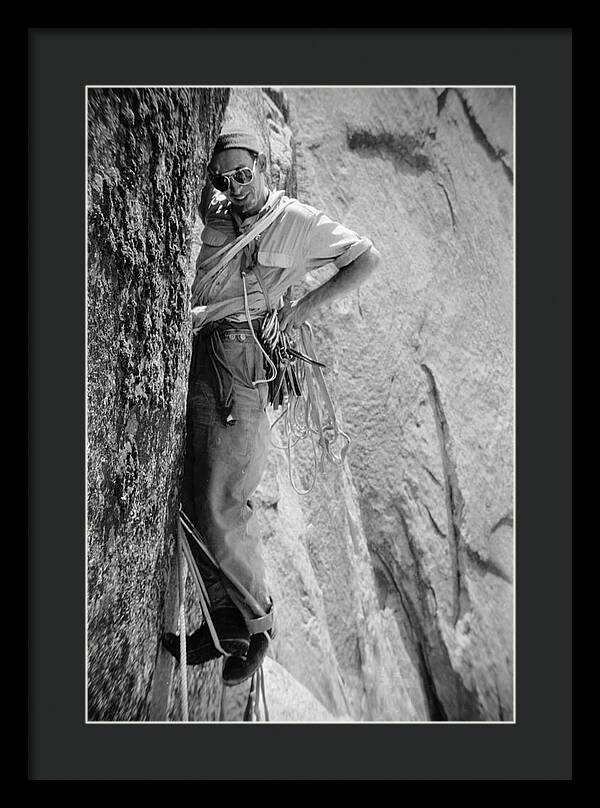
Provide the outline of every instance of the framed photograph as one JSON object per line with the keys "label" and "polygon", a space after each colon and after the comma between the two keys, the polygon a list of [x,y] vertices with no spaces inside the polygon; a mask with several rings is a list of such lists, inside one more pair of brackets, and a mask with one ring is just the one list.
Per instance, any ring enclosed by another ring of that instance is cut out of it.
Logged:
{"label": "framed photograph", "polygon": [[[311,30],[31,29],[31,286],[32,454],[30,779],[257,779],[358,779],[571,779],[570,626],[549,641],[551,605],[570,614],[570,410],[571,30]],[[564,112],[545,144],[548,80],[528,73],[532,52],[556,77]],[[310,42],[311,64],[293,60],[265,75],[262,58],[303,53]],[[255,65],[216,57],[235,43],[254,48]],[[269,766],[237,726],[260,724]],[[553,200],[539,193],[558,141],[563,159],[552,158]],[[201,733],[204,765],[192,762],[188,732]],[[289,741],[305,762],[302,773],[280,750]],[[436,68],[415,68],[416,52],[431,55]],[[50,78],[68,56],[73,76]],[[126,765],[119,749],[131,749],[130,731],[140,740]],[[40,662],[50,655],[61,663],[40,675]],[[200,49],[204,65],[191,68],[188,55]],[[545,393],[550,366],[560,383]],[[47,743],[58,727],[65,743]],[[549,470],[549,446],[560,455]],[[110,68],[100,57],[110,43]],[[61,273],[48,271],[60,255]],[[534,561],[544,552],[544,575]]]}

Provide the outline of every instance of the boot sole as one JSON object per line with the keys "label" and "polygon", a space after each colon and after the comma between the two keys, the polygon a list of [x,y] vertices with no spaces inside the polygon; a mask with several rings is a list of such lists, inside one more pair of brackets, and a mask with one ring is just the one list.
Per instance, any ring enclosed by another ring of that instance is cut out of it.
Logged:
{"label": "boot sole", "polygon": [[228,687],[238,685],[248,680],[256,672],[263,662],[269,645],[269,639],[263,634],[251,635],[257,638],[251,645],[246,658],[236,659],[228,659],[224,662],[222,677],[223,684]]}

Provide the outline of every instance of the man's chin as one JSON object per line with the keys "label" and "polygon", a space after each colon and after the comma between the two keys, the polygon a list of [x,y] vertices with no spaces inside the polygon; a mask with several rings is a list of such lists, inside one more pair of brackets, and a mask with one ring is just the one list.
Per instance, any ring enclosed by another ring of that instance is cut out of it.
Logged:
{"label": "man's chin", "polygon": [[254,213],[258,212],[259,208],[254,202],[255,201],[249,199],[245,199],[237,203],[235,200],[231,200],[232,204],[234,208],[239,214],[250,215]]}

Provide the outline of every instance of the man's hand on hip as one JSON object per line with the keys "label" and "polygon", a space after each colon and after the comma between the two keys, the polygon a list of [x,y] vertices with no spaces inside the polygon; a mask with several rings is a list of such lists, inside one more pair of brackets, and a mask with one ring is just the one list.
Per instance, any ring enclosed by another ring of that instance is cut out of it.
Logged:
{"label": "man's hand on hip", "polygon": [[306,307],[301,298],[300,300],[286,301],[283,306],[278,312],[278,316],[281,330],[290,330],[299,327],[306,318]]}

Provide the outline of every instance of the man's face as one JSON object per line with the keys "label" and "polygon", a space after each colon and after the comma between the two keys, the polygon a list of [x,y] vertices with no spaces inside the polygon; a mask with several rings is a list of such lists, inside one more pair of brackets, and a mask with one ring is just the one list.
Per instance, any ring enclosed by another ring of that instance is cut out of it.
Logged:
{"label": "man's face", "polygon": [[267,191],[264,173],[265,160],[263,155],[258,156],[255,163],[254,155],[243,149],[227,149],[214,156],[209,167],[212,174],[227,174],[241,168],[252,169],[254,164],[254,172],[252,180],[247,184],[239,184],[230,173],[229,176],[229,188],[223,192],[236,210],[238,214],[246,216],[256,213],[261,209],[266,200]]}

